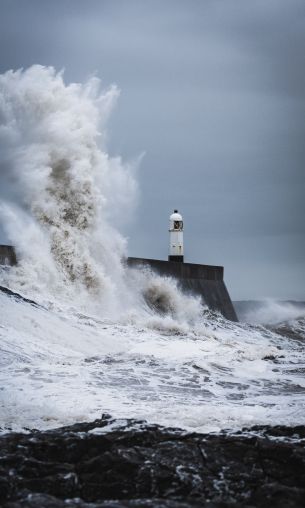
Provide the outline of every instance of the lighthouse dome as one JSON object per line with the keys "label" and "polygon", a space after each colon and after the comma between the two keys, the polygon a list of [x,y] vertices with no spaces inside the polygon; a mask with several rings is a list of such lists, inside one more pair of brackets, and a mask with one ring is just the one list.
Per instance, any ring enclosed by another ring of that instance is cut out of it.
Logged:
{"label": "lighthouse dome", "polygon": [[175,210],[170,216],[170,221],[182,221],[182,217],[180,213],[178,213],[178,210]]}

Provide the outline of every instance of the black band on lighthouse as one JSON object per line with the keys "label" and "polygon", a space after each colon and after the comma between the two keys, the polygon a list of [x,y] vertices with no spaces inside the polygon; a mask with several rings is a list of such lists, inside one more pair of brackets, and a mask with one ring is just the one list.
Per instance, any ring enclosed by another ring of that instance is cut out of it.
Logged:
{"label": "black band on lighthouse", "polygon": [[181,262],[185,261],[184,260],[184,256],[169,255],[168,257],[168,261]]}

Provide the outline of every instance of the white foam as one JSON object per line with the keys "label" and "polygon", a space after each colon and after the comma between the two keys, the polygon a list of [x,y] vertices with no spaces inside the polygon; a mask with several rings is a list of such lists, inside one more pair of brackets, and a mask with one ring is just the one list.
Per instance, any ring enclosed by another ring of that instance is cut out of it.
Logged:
{"label": "white foam", "polygon": [[[203,322],[194,329],[189,327],[188,332],[173,335],[142,326],[110,321],[82,315],[71,309],[41,309],[0,294],[1,326],[0,330],[1,358],[0,384],[2,388],[0,401],[1,429],[49,428],[100,417],[102,413],[107,412],[118,418],[132,417],[197,431],[211,431],[223,428],[238,428],[255,424],[294,424],[305,423],[304,400],[305,383],[300,369],[305,367],[304,355],[297,344],[261,328],[233,324],[222,320],[215,322]],[[278,363],[263,358],[271,355],[276,358]]]}

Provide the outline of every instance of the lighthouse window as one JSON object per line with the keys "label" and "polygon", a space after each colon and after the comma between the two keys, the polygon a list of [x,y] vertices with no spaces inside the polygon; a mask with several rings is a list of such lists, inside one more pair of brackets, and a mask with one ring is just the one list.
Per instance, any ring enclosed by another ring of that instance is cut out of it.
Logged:
{"label": "lighthouse window", "polygon": [[174,221],[174,230],[181,231],[182,231],[183,227],[183,222],[181,221]]}

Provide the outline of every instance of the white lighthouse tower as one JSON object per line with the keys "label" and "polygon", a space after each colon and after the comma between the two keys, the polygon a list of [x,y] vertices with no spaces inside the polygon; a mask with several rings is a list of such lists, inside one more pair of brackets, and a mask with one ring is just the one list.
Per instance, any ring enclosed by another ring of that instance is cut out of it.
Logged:
{"label": "white lighthouse tower", "polygon": [[174,213],[170,215],[169,235],[170,237],[169,253],[168,260],[170,261],[183,262],[184,258],[183,237],[183,220],[181,214],[178,213],[178,210],[174,210]]}

